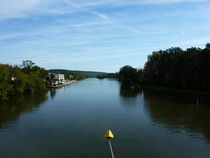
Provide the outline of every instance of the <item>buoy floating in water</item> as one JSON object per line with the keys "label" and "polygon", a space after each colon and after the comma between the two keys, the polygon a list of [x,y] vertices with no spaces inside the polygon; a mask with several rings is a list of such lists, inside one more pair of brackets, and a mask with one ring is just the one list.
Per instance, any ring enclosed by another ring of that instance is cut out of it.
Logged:
{"label": "buoy floating in water", "polygon": [[113,139],[114,137],[114,136],[111,130],[109,130],[105,133],[104,137],[110,140],[109,141],[108,140],[110,149],[112,157],[113,158],[114,158],[114,155],[111,143],[110,139]]}
{"label": "buoy floating in water", "polygon": [[109,130],[105,133],[104,137],[109,139],[113,139],[114,137],[114,136],[111,130]]}

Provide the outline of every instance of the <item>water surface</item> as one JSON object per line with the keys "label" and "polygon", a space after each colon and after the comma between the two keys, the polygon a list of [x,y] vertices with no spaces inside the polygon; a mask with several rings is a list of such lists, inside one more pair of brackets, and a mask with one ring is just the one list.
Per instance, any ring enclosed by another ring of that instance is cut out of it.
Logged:
{"label": "water surface", "polygon": [[151,91],[145,90],[137,91],[127,90],[121,87],[117,81],[111,80],[86,79],[63,88],[49,91],[43,94],[19,97],[9,104],[0,105],[0,157],[5,158],[97,158],[107,158],[111,156],[108,147],[108,143],[103,137],[106,130],[111,129],[116,137],[112,142],[113,147],[116,158],[189,158],[210,158],[210,100],[209,96],[201,96],[189,94],[181,94],[158,91]]}

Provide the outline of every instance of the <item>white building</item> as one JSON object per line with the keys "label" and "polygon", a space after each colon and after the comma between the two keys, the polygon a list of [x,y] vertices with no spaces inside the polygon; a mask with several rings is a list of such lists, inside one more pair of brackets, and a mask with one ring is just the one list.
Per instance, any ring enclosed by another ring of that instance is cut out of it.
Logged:
{"label": "white building", "polygon": [[65,80],[65,75],[63,74],[55,74],[55,80],[59,81],[57,82],[62,82],[62,84]]}

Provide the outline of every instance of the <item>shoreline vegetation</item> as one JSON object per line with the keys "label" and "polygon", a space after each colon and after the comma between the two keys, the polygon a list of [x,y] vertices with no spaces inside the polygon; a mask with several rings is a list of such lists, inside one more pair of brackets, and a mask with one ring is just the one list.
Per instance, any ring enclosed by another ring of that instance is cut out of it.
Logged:
{"label": "shoreline vegetation", "polygon": [[[51,87],[54,81],[54,75],[47,70],[36,65],[32,61],[28,60],[24,60],[20,66],[15,65],[1,64],[0,65],[0,102],[4,101],[8,101],[15,97],[16,97],[22,94],[34,94],[42,92],[47,91],[49,87]],[[66,75],[67,81],[66,83],[59,83],[58,87],[59,87],[65,86],[86,78],[85,76],[78,75],[70,76],[73,78],[69,78],[68,79],[69,75]],[[53,88],[57,88],[57,87],[53,87]]]}
{"label": "shoreline vegetation", "polygon": [[11,99],[12,97],[17,96],[21,94],[32,94],[37,93],[41,91],[45,91],[48,84],[50,84],[50,80],[48,75],[48,71],[43,68],[36,66],[33,62],[29,60],[22,61],[22,65],[18,66],[16,65],[12,65],[0,64],[0,101],[7,101]]}
{"label": "shoreline vegetation", "polygon": [[156,90],[162,90],[182,92],[186,92],[204,94],[210,94],[210,43],[207,43],[204,49],[194,47],[183,50],[177,47],[165,50],[155,51],[150,56],[149,54],[148,59],[143,69],[134,68],[128,65],[122,67],[116,77],[123,87],[126,87],[132,89],[144,88]]}
{"label": "shoreline vegetation", "polygon": [[106,72],[89,71],[85,71],[75,70],[58,69],[50,69],[49,72],[52,73],[61,74],[70,75],[77,76],[77,75],[85,77],[96,77],[101,74],[103,74]]}
{"label": "shoreline vegetation", "polygon": [[[76,75],[76,71],[64,70],[46,70],[36,65],[32,61],[28,60],[23,61],[21,66],[14,65],[0,64],[0,101],[10,100],[11,98],[20,94],[33,94],[42,91],[46,91],[50,86],[52,89],[53,78],[49,72],[57,71],[58,72],[63,71],[68,82],[70,79],[71,73],[75,73],[75,74],[71,80],[76,80],[76,81],[84,79],[90,76],[97,75],[97,79],[112,78],[117,79],[123,87],[126,87],[131,89],[146,88],[160,90],[180,91],[187,92],[205,94],[210,94],[210,43],[207,43],[204,49],[194,47],[183,50],[178,47],[174,47],[164,50],[154,51],[151,56],[149,54],[148,59],[143,69],[134,68],[128,65],[122,67],[118,73],[106,73],[86,71],[78,71],[81,74],[77,74]],[[88,74],[89,76],[80,75],[82,74]],[[70,82],[65,84],[67,85],[73,83]],[[58,87],[64,86],[62,83]]]}
{"label": "shoreline vegetation", "polygon": [[109,78],[117,78],[118,73],[101,73],[103,74],[99,74],[96,78],[100,79]]}

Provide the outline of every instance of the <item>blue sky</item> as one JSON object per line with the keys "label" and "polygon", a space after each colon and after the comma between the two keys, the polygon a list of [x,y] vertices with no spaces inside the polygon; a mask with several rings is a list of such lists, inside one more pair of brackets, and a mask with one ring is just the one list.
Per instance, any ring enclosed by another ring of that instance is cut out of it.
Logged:
{"label": "blue sky", "polygon": [[139,68],[143,67],[148,55],[153,51],[177,46],[183,49],[194,46],[203,48],[207,42],[210,42],[210,0],[0,0],[0,63],[9,64],[20,64],[22,60],[29,59],[33,61],[38,65],[47,69],[60,68],[78,70],[88,70],[112,72],[118,71],[121,66],[130,65]]}

